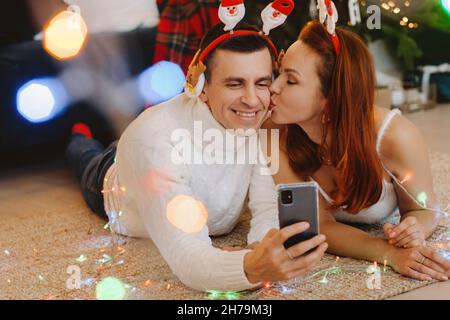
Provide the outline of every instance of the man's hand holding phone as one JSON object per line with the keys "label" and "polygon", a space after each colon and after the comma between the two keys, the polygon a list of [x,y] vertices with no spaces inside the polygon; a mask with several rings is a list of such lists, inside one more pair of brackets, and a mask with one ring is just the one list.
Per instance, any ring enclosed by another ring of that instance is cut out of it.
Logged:
{"label": "man's hand holding phone", "polygon": [[[310,225],[306,222],[300,222],[285,227],[280,230],[274,229],[269,230],[263,240],[255,246],[251,252],[247,253],[244,259],[244,270],[250,283],[283,281],[288,280],[307,273],[312,270],[322,258],[328,246],[324,235],[318,235],[308,240],[300,242],[286,249],[284,245],[286,240],[309,229]],[[311,249],[312,252],[308,253]]]}

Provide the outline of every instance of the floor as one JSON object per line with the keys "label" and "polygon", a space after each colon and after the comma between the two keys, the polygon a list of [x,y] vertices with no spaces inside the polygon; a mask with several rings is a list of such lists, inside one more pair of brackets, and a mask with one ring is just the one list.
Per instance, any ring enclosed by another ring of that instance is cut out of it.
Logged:
{"label": "floor", "polygon": [[432,109],[407,114],[403,114],[414,123],[415,123],[424,135],[431,151],[438,151],[448,153],[450,153],[450,104],[442,104]]}
{"label": "floor", "polygon": [[[22,168],[7,172],[0,175],[0,179],[6,179],[11,182],[7,190],[0,190],[2,197],[12,197],[32,195],[37,190],[46,186],[50,188],[59,187],[64,187],[66,182],[62,180],[54,179],[61,170],[65,170],[63,163],[57,161],[36,167]],[[440,105],[433,109],[404,115],[415,123],[423,133],[431,151],[435,151],[444,152],[450,154],[450,129],[447,125],[450,121],[450,104],[445,105]],[[450,300],[450,281],[431,285],[399,295],[390,299],[429,299],[433,300],[442,299],[446,299]],[[50,174],[43,178],[42,176],[36,175],[40,170],[48,172],[49,168],[55,172],[55,174]],[[30,204],[24,201],[24,208],[29,207]],[[40,177],[39,179],[30,179],[31,176]],[[45,201],[39,205],[45,207]]]}

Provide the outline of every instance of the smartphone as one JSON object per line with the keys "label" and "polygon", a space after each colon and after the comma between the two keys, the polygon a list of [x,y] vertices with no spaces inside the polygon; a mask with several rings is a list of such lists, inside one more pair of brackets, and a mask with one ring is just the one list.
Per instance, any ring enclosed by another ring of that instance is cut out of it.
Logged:
{"label": "smartphone", "polygon": [[319,234],[319,209],[318,186],[316,182],[303,182],[305,183],[285,184],[280,184],[277,186],[279,219],[280,229],[299,222],[309,222],[310,228],[304,232],[296,235],[288,239],[284,244],[286,249],[300,242],[311,239],[313,237]]}

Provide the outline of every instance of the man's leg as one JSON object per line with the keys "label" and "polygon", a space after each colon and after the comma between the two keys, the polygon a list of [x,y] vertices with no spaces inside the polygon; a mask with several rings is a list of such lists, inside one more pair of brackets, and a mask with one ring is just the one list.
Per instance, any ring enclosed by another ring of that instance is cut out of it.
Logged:
{"label": "man's leg", "polygon": [[102,192],[103,188],[103,181],[107,171],[114,162],[116,150],[117,141],[112,143],[106,150],[99,142],[91,138],[90,129],[86,126],[74,126],[74,133],[66,150],[66,158],[69,165],[73,170],[80,184],[82,194],[89,207],[100,217],[107,218],[104,208],[104,200]]}

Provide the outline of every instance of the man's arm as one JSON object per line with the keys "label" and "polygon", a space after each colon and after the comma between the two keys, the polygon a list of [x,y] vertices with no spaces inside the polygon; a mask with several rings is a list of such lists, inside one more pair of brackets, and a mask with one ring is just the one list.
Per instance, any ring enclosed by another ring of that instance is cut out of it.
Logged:
{"label": "man's arm", "polygon": [[[261,241],[270,229],[279,229],[277,198],[274,182],[269,169],[266,164],[259,164],[254,166],[250,183],[249,194],[249,207],[252,214],[252,218],[247,242],[251,246],[255,243]],[[260,154],[260,158],[265,156],[261,153]]]}
{"label": "man's arm", "polygon": [[[209,236],[207,224],[199,232],[187,233],[174,226],[167,218],[167,206],[177,196],[182,195],[194,198],[194,194],[189,186],[189,173],[184,165],[174,165],[171,158],[172,148],[169,142],[160,141],[160,137],[154,135],[150,144],[146,146],[140,142],[121,141],[118,148],[117,159],[117,165],[120,182],[126,189],[131,201],[135,201],[141,218],[149,235],[176,276],[186,285],[192,288],[203,291],[211,290],[230,291],[238,291],[252,288],[257,285],[249,283],[244,271],[244,256],[250,250],[244,250],[233,252],[227,252],[213,247]],[[163,184],[167,188],[161,188],[162,192],[156,192],[149,190],[146,178],[151,170],[161,170],[166,178]],[[181,211],[181,218],[185,217]],[[180,210],[184,209],[182,205]]]}

